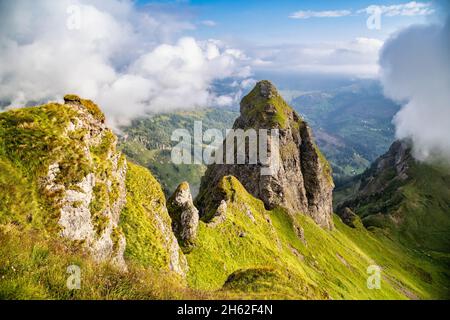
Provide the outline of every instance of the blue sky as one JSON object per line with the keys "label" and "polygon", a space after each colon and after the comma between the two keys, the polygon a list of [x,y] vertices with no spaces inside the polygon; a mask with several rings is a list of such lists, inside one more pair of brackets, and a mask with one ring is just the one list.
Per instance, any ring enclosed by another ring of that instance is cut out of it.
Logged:
{"label": "blue sky", "polygon": [[[358,37],[368,37],[380,39],[385,39],[394,31],[414,23],[422,23],[431,18],[432,15],[424,15],[383,17],[381,30],[369,30],[366,26],[367,15],[358,11],[372,5],[389,6],[409,3],[409,1],[358,1],[354,0],[338,1],[307,1],[283,0],[279,1],[261,0],[248,0],[244,1],[232,0],[202,0],[180,1],[162,1],[140,0],[139,5],[152,4],[165,5],[197,22],[206,21],[213,21],[215,26],[200,25],[190,34],[203,38],[217,38],[261,44],[318,42],[325,41],[343,41]],[[300,10],[322,11],[337,10],[348,10],[352,12],[350,15],[342,17],[299,19],[288,18],[291,14]],[[429,1],[424,1],[420,3],[429,3]]]}
{"label": "blue sky", "polygon": [[[212,39],[218,40],[240,50],[252,59],[251,67],[253,71],[266,74],[271,72],[286,73],[341,75],[364,77],[376,77],[378,73],[378,56],[384,42],[396,32],[414,24],[424,24],[435,20],[439,11],[437,3],[433,0],[415,1],[389,0],[373,0],[361,1],[351,0],[337,1],[253,0],[240,1],[236,0],[180,0],[176,1],[150,0],[138,0],[137,6],[151,15],[162,13],[176,15],[178,20],[188,21],[191,27],[182,31],[180,35],[189,36],[201,41]],[[379,28],[368,28],[366,22],[375,8],[381,12]]]}

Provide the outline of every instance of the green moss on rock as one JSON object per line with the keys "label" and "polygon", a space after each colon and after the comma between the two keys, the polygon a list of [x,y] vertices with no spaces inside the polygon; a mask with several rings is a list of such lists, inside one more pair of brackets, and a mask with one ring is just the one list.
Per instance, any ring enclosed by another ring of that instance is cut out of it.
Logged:
{"label": "green moss on rock", "polygon": [[98,106],[93,102],[91,100],[83,99],[76,95],[72,94],[69,94],[64,96],[64,100],[66,104],[72,104],[81,106],[85,107],[88,111],[90,113],[98,120],[102,122],[105,122],[105,116]]}
{"label": "green moss on rock", "polygon": [[242,99],[241,106],[241,117],[243,117],[255,120],[255,123],[266,124],[268,128],[278,128],[283,129],[287,126],[289,117],[292,112],[295,112],[284,100],[279,94],[274,86],[268,81],[264,80],[259,82],[251,92]]}

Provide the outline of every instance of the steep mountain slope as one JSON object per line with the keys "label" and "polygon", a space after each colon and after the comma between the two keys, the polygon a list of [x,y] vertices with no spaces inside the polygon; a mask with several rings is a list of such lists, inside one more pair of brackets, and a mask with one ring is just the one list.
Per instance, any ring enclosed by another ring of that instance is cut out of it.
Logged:
{"label": "steep mountain slope", "polygon": [[[65,238],[82,243],[90,251],[94,258],[100,261],[112,259],[124,268],[123,253],[125,246],[125,240],[118,225],[119,215],[124,205],[125,197],[124,179],[126,172],[126,160],[115,149],[116,136],[104,125],[104,116],[95,104],[74,96],[65,96],[65,109],[57,104],[51,104],[38,108],[21,109],[0,114],[0,154],[5,165],[14,166],[16,174],[27,180],[26,184],[32,195],[31,202],[37,204],[30,210],[17,212],[18,219],[33,225],[44,225],[47,229],[58,233]],[[11,216],[4,216],[6,209],[2,215],[9,222],[14,222]]]}
{"label": "steep mountain slope", "polygon": [[[187,186],[183,184],[169,200],[167,207],[162,188],[149,171],[126,160],[116,149],[116,138],[104,124],[104,116],[94,103],[69,95],[63,105],[55,103],[0,113],[0,299],[110,299],[219,298],[380,299],[435,298],[448,297],[448,279],[445,275],[447,267],[418,251],[408,249],[378,231],[368,232],[357,219],[354,228],[348,227],[333,215],[334,230],[322,229],[313,218],[276,206],[268,210],[263,202],[248,192],[237,178],[225,175],[211,189],[222,197],[209,220],[198,220]],[[368,289],[368,269],[372,264],[381,267],[381,289]],[[70,290],[67,286],[69,266],[81,270],[81,286],[79,290]],[[93,238],[73,239],[72,234],[90,235],[91,229],[95,232]],[[63,232],[69,228],[62,217],[77,222],[69,224],[72,233]],[[206,201],[211,204],[215,198],[212,192]],[[90,185],[84,182],[87,176],[92,177]]]}
{"label": "steep mountain slope", "polygon": [[[251,163],[249,152],[246,152],[245,164],[234,163],[214,164],[209,166],[202,180],[199,196],[197,202],[202,206],[207,207],[204,215],[209,216],[208,200],[211,196],[211,191],[224,175],[234,175],[253,196],[262,200],[267,208],[272,209],[277,206],[282,206],[293,212],[302,212],[309,215],[321,226],[327,228],[332,228],[332,191],[334,186],[329,165],[314,143],[311,131],[307,123],[302,120],[299,115],[287,105],[272,83],[264,80],[257,83],[255,87],[241,102],[241,116],[234,122],[233,129],[238,130],[253,129],[257,131],[275,129],[279,130],[279,146],[276,150],[269,142],[272,156],[279,163],[273,174],[264,176],[261,169],[264,165],[261,159],[262,151],[258,149],[259,155],[258,162]],[[235,136],[229,135],[224,142],[222,154],[230,153],[236,159]],[[247,143],[246,150],[251,150]],[[269,141],[278,138],[268,138]]]}
{"label": "steep mountain slope", "polygon": [[165,197],[160,185],[147,169],[129,163],[126,182],[127,194],[127,202],[121,214],[119,225],[126,236],[127,242],[125,253],[125,257],[136,262],[145,267],[151,267],[157,270],[170,270],[182,276],[184,276],[188,268],[185,258],[172,231],[171,224],[172,222],[167,211]]}
{"label": "steep mountain slope", "polygon": [[[199,221],[198,233],[195,246],[186,256],[190,268],[187,275],[188,283],[194,288],[205,290],[219,290],[227,292],[231,297],[266,298],[323,299],[409,299],[447,297],[446,287],[448,280],[443,275],[446,266],[440,265],[436,266],[433,260],[426,256],[404,248],[380,233],[373,233],[365,229],[359,221],[354,229],[345,225],[338,217],[334,216],[335,228],[331,231],[319,227],[310,217],[300,214],[292,215],[282,208],[266,210],[262,201],[255,198],[247,192],[240,182],[234,177],[225,176],[219,184],[218,189],[225,197],[211,221]],[[369,289],[367,285],[369,267],[376,265],[382,270],[381,290]]]}
{"label": "steep mountain slope", "polygon": [[[203,179],[197,203],[203,212],[195,248],[186,255],[191,268],[188,278],[193,286],[204,288],[215,288],[225,280],[225,288],[236,288],[233,282],[241,283],[241,290],[246,290],[242,279],[262,279],[263,287],[276,283],[283,283],[279,289],[273,288],[273,294],[294,295],[300,292],[303,297],[351,297],[357,282],[363,278],[366,271],[361,265],[378,264],[380,260],[387,264],[380,267],[389,270],[397,276],[385,275],[387,281],[403,294],[411,298],[423,296],[430,287],[432,278],[445,293],[446,277],[435,271],[430,263],[417,265],[416,255],[408,249],[398,246],[386,239],[381,234],[371,235],[356,220],[354,226],[358,225],[355,235],[334,218],[339,230],[332,231],[319,231],[312,221],[323,226],[314,214],[303,215],[298,213],[307,213],[308,207],[293,208],[296,199],[285,197],[290,205],[286,207],[282,201],[271,202],[260,191],[261,186],[271,186],[272,181],[267,182],[260,176],[260,165],[238,165],[216,164],[209,166]],[[282,165],[274,182],[280,184],[284,195],[287,189],[302,186],[301,180],[283,185],[279,181],[294,173],[298,177],[303,174],[321,176],[324,171],[300,165],[300,171],[288,165],[300,162],[307,152],[315,151],[317,160],[325,167],[325,161],[316,147],[306,150],[301,147],[306,141],[314,146],[311,135],[303,136],[301,128],[308,126],[287,105],[268,81],[261,81],[241,102],[241,116],[236,120],[234,128],[281,128],[280,156]],[[396,256],[402,258],[409,268],[425,276],[421,279],[407,279],[400,275],[404,264],[396,262]],[[339,288],[324,279],[337,279],[340,283],[346,279],[348,283]],[[299,149],[291,148],[290,154],[283,154],[283,146],[300,145]],[[362,245],[369,256],[367,262],[359,255]],[[348,266],[353,274],[348,274],[336,265]],[[327,194],[327,189],[318,191],[322,196]],[[325,267],[318,267],[320,258]],[[372,294],[363,290],[359,294]],[[361,272],[361,277],[358,281],[357,272]],[[276,277],[271,270],[278,270]],[[297,138],[295,130],[301,131]],[[442,265],[436,270],[446,269]],[[230,277],[229,272],[237,269]],[[286,283],[296,284],[295,288]],[[382,250],[381,256],[376,250]],[[195,266],[202,266],[198,271]],[[315,285],[320,282],[320,289]],[[291,282],[285,279],[296,279]],[[251,282],[245,285],[252,287]],[[356,238],[356,244],[351,241]],[[338,275],[334,272],[344,272]]]}
{"label": "steep mountain slope", "polygon": [[450,168],[437,164],[420,163],[412,157],[409,144],[404,141],[395,141],[387,153],[377,159],[372,166],[357,179],[346,186],[348,188],[356,189],[356,193],[341,201],[338,207],[338,212],[342,214],[347,206],[361,218],[364,225],[369,228],[380,228],[393,238],[401,241],[404,245],[428,252],[432,251],[444,253],[448,256],[450,249]]}

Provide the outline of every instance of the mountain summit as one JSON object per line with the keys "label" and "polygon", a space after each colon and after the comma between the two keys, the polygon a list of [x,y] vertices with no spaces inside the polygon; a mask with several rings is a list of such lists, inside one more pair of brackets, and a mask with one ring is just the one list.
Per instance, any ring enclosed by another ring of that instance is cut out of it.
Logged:
{"label": "mountain summit", "polygon": [[[215,194],[214,188],[224,176],[235,176],[252,195],[262,200],[267,209],[272,209],[278,206],[284,207],[292,213],[300,212],[308,215],[319,225],[328,229],[333,228],[332,215],[332,191],[334,186],[329,165],[314,142],[310,127],[283,99],[273,84],[265,79],[257,83],[253,90],[242,99],[240,106],[241,114],[233,125],[233,129],[267,129],[279,129],[279,141],[278,158],[280,162],[278,170],[272,175],[260,175],[262,163],[248,164],[248,153],[245,164],[214,164],[209,166],[206,173],[201,182],[200,192],[197,202],[204,204],[206,199],[216,198],[214,202],[215,208],[221,202],[220,195]],[[202,214],[209,215],[208,210]]]}

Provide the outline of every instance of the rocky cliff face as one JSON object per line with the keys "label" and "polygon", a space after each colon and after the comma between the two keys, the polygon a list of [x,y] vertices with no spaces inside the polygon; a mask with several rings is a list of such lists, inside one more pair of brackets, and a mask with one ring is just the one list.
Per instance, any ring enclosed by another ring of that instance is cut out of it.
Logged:
{"label": "rocky cliff face", "polygon": [[329,164],[315,145],[309,126],[299,116],[282,98],[274,86],[268,81],[261,81],[255,87],[242,101],[240,107],[241,116],[234,123],[233,129],[267,129],[278,129],[280,139],[276,157],[279,161],[279,168],[273,175],[261,175],[262,163],[250,164],[247,151],[245,164],[214,164],[209,166],[205,175],[202,179],[199,196],[197,202],[208,209],[202,215],[208,215],[209,211],[213,211],[212,204],[217,208],[221,200],[220,195],[214,193],[213,189],[223,176],[231,175],[236,177],[252,195],[262,200],[267,208],[271,209],[277,206],[282,206],[293,212],[301,212],[312,217],[315,222],[325,228],[332,228],[332,197],[333,183]]}
{"label": "rocky cliff face", "polygon": [[[369,214],[387,213],[394,210],[403,199],[400,193],[395,193],[405,184],[409,177],[409,171],[411,164],[414,160],[411,154],[411,149],[409,143],[405,141],[395,141],[386,153],[378,158],[369,169],[368,169],[355,181],[358,185],[355,195],[351,198],[338,205],[337,212],[346,224],[352,225],[348,217],[351,211],[358,211],[359,208],[369,204],[374,207]],[[387,195],[388,199],[383,200],[383,206],[377,204],[377,200],[384,197]]]}
{"label": "rocky cliff face", "polygon": [[[68,122],[62,133],[62,139],[77,140],[71,147],[79,149],[78,159],[68,159],[64,156],[55,159],[48,167],[47,175],[41,180],[41,187],[45,192],[60,195],[53,199],[59,208],[60,217],[58,223],[61,229],[59,234],[65,238],[83,243],[97,261],[111,260],[121,267],[125,267],[123,255],[126,244],[126,240],[118,226],[120,214],[125,204],[126,198],[125,180],[127,169],[126,159],[116,150],[116,137],[105,125],[103,115],[92,102],[73,96],[65,96],[65,107],[69,107],[74,114]],[[69,160],[76,160],[71,165],[76,166],[84,163],[83,175],[72,181],[68,180],[61,168]]]}
{"label": "rocky cliff face", "polygon": [[[379,228],[407,246],[428,250],[448,252],[450,245],[450,237],[448,231],[450,227],[450,200],[450,170],[447,164],[441,163],[428,163],[416,161],[411,154],[411,144],[407,141],[395,141],[386,153],[378,158],[361,176],[350,182],[347,187],[355,190],[351,196],[337,205],[336,211],[345,223],[352,226],[356,213],[366,228]],[[336,194],[342,193],[341,188]]]}
{"label": "rocky cliff face", "polygon": [[378,158],[372,165],[361,177],[361,184],[358,193],[367,195],[373,193],[381,191],[387,187],[387,184],[392,181],[388,179],[382,179],[382,177],[387,171],[391,171],[391,178],[396,181],[406,181],[408,178],[408,171],[410,167],[410,163],[413,159],[411,152],[411,145],[406,141],[395,141],[386,153]]}

